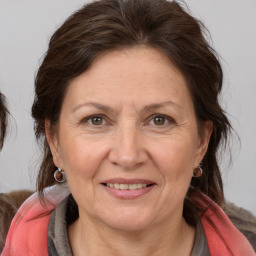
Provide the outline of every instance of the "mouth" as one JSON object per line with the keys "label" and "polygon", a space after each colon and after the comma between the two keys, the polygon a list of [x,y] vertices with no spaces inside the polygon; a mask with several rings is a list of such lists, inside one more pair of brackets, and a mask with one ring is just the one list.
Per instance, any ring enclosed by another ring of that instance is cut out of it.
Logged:
{"label": "mouth", "polygon": [[148,180],[134,179],[121,179],[117,178],[119,179],[114,179],[108,180],[102,183],[101,183],[104,187],[108,193],[116,198],[121,199],[135,199],[144,195],[151,191],[155,186],[157,184],[153,182]]}
{"label": "mouth", "polygon": [[155,185],[152,183],[153,184],[137,183],[131,184],[115,183],[101,183],[105,186],[116,189],[121,190],[135,190],[144,188],[149,187]]}

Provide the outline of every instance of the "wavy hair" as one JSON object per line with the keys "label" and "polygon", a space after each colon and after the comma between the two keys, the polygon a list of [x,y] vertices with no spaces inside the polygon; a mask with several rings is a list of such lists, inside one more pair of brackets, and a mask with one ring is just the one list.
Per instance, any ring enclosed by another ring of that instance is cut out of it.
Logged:
{"label": "wavy hair", "polygon": [[[38,176],[37,187],[39,194],[43,197],[43,189],[55,183],[53,175],[56,168],[54,165],[51,152],[45,136],[45,119],[49,120],[52,126],[58,123],[63,100],[70,81],[88,69],[96,58],[105,52],[142,46],[151,47],[162,51],[179,70],[185,78],[192,98],[199,129],[204,121],[212,120],[213,130],[208,149],[204,157],[203,162],[204,175],[197,179],[192,179],[191,186],[205,193],[219,205],[223,204],[224,199],[222,179],[217,159],[217,152],[221,143],[227,140],[231,126],[224,112],[219,103],[218,97],[222,88],[223,74],[221,66],[216,53],[209,44],[206,39],[205,27],[200,21],[190,15],[186,8],[176,1],[156,0],[100,0],[86,5],[69,17],[64,23],[51,37],[48,50],[38,71],[35,82],[35,97],[32,109],[32,115],[35,120],[35,133],[37,138],[41,140],[44,151],[43,158]],[[193,191],[189,189],[188,194]]]}

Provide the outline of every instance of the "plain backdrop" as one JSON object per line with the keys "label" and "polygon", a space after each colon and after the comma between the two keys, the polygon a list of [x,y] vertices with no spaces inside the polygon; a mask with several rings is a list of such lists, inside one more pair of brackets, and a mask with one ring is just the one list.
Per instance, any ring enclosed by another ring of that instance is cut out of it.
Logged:
{"label": "plain backdrop", "polygon": [[[33,128],[33,121],[30,115],[34,92],[34,77],[42,57],[45,53],[50,36],[55,30],[72,12],[87,2],[83,0],[0,0],[0,90],[8,97],[8,106],[12,115],[10,122],[11,128],[4,148],[0,155],[0,192],[7,192],[14,189],[30,188],[34,190],[40,159],[40,152],[34,137]],[[234,129],[240,137],[240,142],[237,136],[232,137],[230,144],[232,159],[232,165],[230,165],[230,153],[221,154],[222,162],[221,166],[225,189],[226,199],[252,211],[256,215],[256,170],[255,166],[256,154],[256,40],[256,0],[187,0],[186,2],[192,14],[202,20],[211,33],[211,44],[220,55],[224,71],[224,88],[221,97],[222,106],[227,112]]]}

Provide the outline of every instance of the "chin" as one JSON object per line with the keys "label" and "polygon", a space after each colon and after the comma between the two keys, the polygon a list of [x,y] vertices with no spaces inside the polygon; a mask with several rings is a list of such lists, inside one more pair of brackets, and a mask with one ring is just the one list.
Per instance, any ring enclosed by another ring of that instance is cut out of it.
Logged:
{"label": "chin", "polygon": [[104,224],[113,229],[121,231],[132,231],[130,232],[141,231],[146,229],[151,225],[153,218],[153,216],[148,216],[151,214],[146,214],[141,212],[135,211],[131,211],[129,212],[127,211],[117,213],[113,213],[109,215],[102,216],[101,220]]}
{"label": "chin", "polygon": [[145,230],[149,227],[149,224],[144,222],[139,222],[132,220],[119,220],[121,221],[116,221],[105,223],[107,224],[109,228],[120,231],[129,232],[139,232]]}

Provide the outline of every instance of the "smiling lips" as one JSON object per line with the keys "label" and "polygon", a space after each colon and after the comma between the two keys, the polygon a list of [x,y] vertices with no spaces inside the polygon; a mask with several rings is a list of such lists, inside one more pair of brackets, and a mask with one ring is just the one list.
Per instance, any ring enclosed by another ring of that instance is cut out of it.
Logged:
{"label": "smiling lips", "polygon": [[134,179],[129,180],[125,179],[111,179],[101,183],[110,194],[117,198],[122,199],[134,199],[139,197],[149,192],[156,184],[153,182],[148,180]]}
{"label": "smiling lips", "polygon": [[107,183],[106,185],[109,187],[122,190],[132,190],[139,189],[149,186],[151,186],[146,184],[141,183],[137,184],[127,184],[111,183]]}

